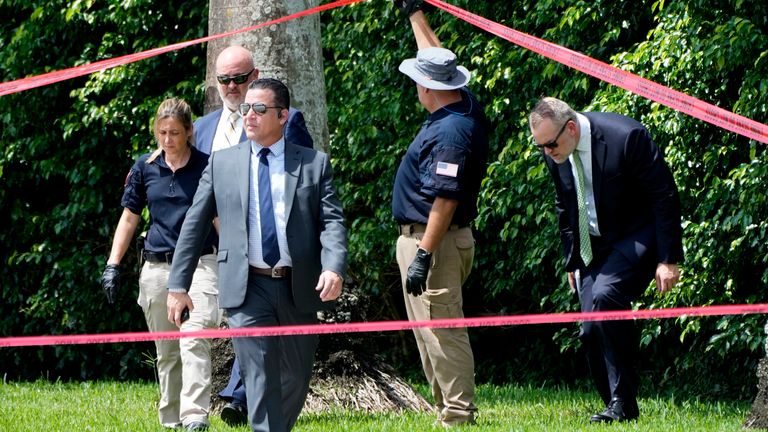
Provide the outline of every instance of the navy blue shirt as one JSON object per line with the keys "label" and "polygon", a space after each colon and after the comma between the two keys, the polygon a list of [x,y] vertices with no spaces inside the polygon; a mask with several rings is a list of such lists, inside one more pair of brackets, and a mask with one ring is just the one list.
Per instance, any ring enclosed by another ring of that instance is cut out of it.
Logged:
{"label": "navy blue shirt", "polygon": [[[193,147],[190,158],[186,165],[174,172],[169,168],[164,159],[164,151],[152,163],[146,163],[151,154],[145,154],[139,157],[131,169],[127,177],[121,205],[135,214],[141,214],[144,207],[148,207],[150,216],[150,226],[146,235],[145,250],[158,253],[174,251],[186,213],[192,203],[199,181],[208,162],[208,156]],[[203,246],[205,248],[218,244],[214,228],[211,230]]]}
{"label": "navy blue shirt", "polygon": [[399,167],[394,184],[392,210],[398,224],[418,223],[426,224],[434,199],[438,197],[459,201],[451,223],[466,227],[477,215],[477,199],[481,182],[486,173],[488,149],[487,121],[481,106],[470,92],[461,88],[462,101],[445,106],[430,114],[410,146]]}

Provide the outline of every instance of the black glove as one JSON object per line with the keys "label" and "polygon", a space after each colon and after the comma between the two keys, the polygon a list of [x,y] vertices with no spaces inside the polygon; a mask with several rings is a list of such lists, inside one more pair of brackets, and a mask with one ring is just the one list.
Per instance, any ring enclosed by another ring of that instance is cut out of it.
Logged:
{"label": "black glove", "polygon": [[430,4],[426,3],[422,0],[393,0],[393,4],[404,14],[406,18],[410,17],[414,13],[419,10],[423,10],[425,12],[435,8]]}
{"label": "black glove", "polygon": [[119,265],[113,264],[108,264],[104,270],[101,279],[101,284],[109,304],[114,304],[120,285],[120,269]]}
{"label": "black glove", "polygon": [[406,278],[406,292],[414,296],[420,296],[426,289],[426,282],[431,262],[432,254],[423,249],[419,248],[413,261],[409,266]]}

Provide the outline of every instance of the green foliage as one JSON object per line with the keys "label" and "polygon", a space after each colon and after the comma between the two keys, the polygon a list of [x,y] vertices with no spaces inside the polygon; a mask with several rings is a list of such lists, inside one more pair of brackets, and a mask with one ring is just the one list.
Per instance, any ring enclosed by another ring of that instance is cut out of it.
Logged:
{"label": "green foliage", "polygon": [[[481,31],[442,11],[428,16],[441,39],[474,74],[470,86],[481,101],[493,127],[490,163],[480,196],[475,267],[465,290],[466,315],[542,313],[579,310],[575,297],[567,290],[553,207],[554,191],[541,157],[530,144],[526,115],[540,95],[553,95],[568,101],[577,109],[615,111],[645,122],[669,162],[681,191],[686,257],[682,282],[671,295],[657,296],[652,285],[637,306],[645,308],[762,302],[768,279],[768,204],[765,193],[766,145],[751,141],[603,83]],[[122,179],[134,157],[154,146],[148,124],[159,101],[169,95],[184,97],[201,113],[205,51],[199,46],[84,77],[0,98],[2,153],[0,157],[2,244],[0,334],[9,335],[142,331],[145,323],[133,301],[136,276],[128,274],[118,310],[106,307],[97,282],[118,216]],[[379,309],[368,315],[370,320],[403,318],[400,278],[394,258],[396,231],[390,208],[392,183],[400,160],[427,113],[419,105],[413,83],[396,69],[401,61],[416,54],[410,27],[389,2],[372,0],[322,14],[331,153],[350,231],[350,275]],[[541,37],[762,122],[768,118],[768,9],[764,2],[648,1],[606,0],[490,2],[456,0],[451,3],[525,33]],[[55,0],[44,5],[0,0],[0,73],[4,81],[152,48],[205,35],[207,8],[202,2],[174,2],[166,5],[144,0],[109,2]],[[642,321],[642,367],[651,382],[712,396],[752,393],[755,364],[765,341],[762,315]],[[578,352],[577,325],[471,329],[479,381],[571,382],[587,374]],[[146,345],[0,350],[3,371],[24,376],[47,374],[79,377],[136,375]],[[420,375],[414,344],[406,333],[397,344],[378,343],[400,369]],[[732,371],[726,383],[720,373],[725,364]]]}
{"label": "green foliage", "polygon": [[[2,220],[0,282],[3,292],[0,335],[18,335],[90,333],[145,330],[144,318],[135,303],[136,292],[135,261],[126,260],[124,284],[117,307],[107,306],[98,281],[110,247],[112,233],[121,212],[120,201],[124,177],[136,156],[155,147],[149,123],[162,99],[171,95],[186,98],[201,114],[205,50],[200,46],[1,98],[3,148],[0,163]],[[0,60],[3,82],[119,56],[201,36],[207,20],[206,3],[137,1],[100,3],[92,1],[53,1],[39,6],[13,1],[0,3],[0,14],[11,19],[0,26]],[[141,351],[150,349],[148,344],[130,345],[100,345],[0,351],[0,363],[10,376],[60,375],[86,378],[103,375],[136,376]]]}
{"label": "green foliage", "polygon": [[[768,251],[766,234],[768,207],[765,196],[766,146],[747,139],[612,88],[608,88],[594,99],[593,105],[634,116],[647,125],[662,148],[680,187],[684,213],[684,243],[686,258],[682,282],[671,295],[655,297],[649,294],[642,307],[752,303],[765,302],[762,294],[768,282]],[[766,119],[766,95],[755,90],[768,85],[765,56],[768,51],[768,38],[764,6],[746,5],[714,10],[708,2],[675,2],[661,9],[658,26],[632,51],[616,55],[614,59],[621,66],[630,65],[643,76],[758,121]],[[764,316],[729,316],[716,319],[678,319],[645,326],[643,342],[669,364],[663,380],[675,380],[673,372],[691,377],[685,385],[693,389],[707,381],[699,372],[726,360],[731,368],[749,376],[762,352]],[[665,339],[662,335],[677,335],[685,355],[652,348]],[[723,384],[731,392],[737,392],[740,385],[749,390],[750,385],[733,380]]]}

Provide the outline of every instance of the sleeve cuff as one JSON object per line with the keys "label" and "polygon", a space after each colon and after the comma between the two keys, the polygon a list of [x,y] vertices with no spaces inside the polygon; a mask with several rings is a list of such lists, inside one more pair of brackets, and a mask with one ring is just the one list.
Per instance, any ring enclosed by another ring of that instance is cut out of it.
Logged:
{"label": "sleeve cuff", "polygon": [[173,288],[169,287],[168,290],[169,293],[188,293],[188,290],[187,290],[183,288]]}

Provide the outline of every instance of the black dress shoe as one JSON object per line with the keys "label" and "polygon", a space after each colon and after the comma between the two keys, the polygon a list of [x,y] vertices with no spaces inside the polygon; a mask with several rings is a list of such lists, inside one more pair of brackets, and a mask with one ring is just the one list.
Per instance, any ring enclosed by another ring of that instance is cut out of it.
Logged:
{"label": "black dress shoe", "polygon": [[615,421],[622,422],[634,420],[639,416],[639,410],[636,401],[625,400],[619,397],[611,399],[611,400],[605,410],[599,413],[595,414],[590,418],[590,422],[595,423],[610,423]]}
{"label": "black dress shoe", "polygon": [[231,402],[225,405],[222,410],[220,415],[222,420],[227,424],[232,427],[239,426],[247,424],[248,419],[247,416],[247,411],[246,407],[240,404],[236,404]]}

